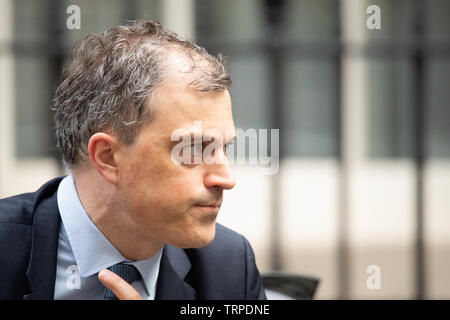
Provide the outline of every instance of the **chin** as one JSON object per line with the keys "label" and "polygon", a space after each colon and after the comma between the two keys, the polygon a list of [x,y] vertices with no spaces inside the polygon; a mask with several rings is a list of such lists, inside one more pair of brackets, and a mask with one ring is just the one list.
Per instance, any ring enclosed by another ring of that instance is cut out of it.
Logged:
{"label": "chin", "polygon": [[185,249],[192,248],[202,248],[207,246],[212,243],[215,238],[215,223],[213,227],[206,228],[208,229],[206,230],[201,230],[193,234],[189,235],[189,237],[183,239],[181,237],[178,239],[182,239],[179,243],[175,244],[173,244],[177,247]]}
{"label": "chin", "polygon": [[191,248],[202,248],[207,246],[213,242],[215,237],[214,236],[207,238],[203,238],[196,242]]}

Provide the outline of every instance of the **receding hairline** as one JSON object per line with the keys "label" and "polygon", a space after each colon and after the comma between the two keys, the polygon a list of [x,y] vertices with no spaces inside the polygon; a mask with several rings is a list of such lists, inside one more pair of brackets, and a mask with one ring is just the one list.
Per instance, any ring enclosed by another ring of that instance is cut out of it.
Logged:
{"label": "receding hairline", "polygon": [[184,87],[200,94],[201,93],[228,91],[229,85],[224,85],[223,88],[207,91],[198,89],[193,82],[195,82],[196,78],[194,67],[195,68],[200,65],[200,69],[212,69],[211,63],[208,61],[197,52],[190,52],[185,48],[177,44],[171,44],[161,49],[166,55],[165,61],[166,65],[164,80],[154,87],[145,100],[146,108],[155,109],[158,107],[158,99],[160,95],[159,89],[165,84],[170,81],[178,81],[183,82],[187,85]]}

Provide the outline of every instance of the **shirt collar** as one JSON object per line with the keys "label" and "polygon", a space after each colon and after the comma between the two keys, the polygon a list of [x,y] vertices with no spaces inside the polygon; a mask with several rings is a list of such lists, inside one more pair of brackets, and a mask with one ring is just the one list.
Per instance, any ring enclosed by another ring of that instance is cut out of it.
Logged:
{"label": "shirt collar", "polygon": [[139,261],[131,262],[124,258],[120,253],[94,224],[84,209],[79,198],[72,175],[69,175],[62,180],[58,188],[57,195],[58,206],[65,231],[81,275],[84,277],[88,277],[104,269],[121,262],[132,264],[137,268],[141,275],[145,284],[148,293],[150,294],[155,292],[161,257],[162,249],[149,259]]}

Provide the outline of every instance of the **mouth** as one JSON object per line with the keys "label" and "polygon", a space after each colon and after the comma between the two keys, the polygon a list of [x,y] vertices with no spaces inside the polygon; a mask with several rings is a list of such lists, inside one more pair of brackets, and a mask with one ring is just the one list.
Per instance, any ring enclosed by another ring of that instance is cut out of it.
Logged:
{"label": "mouth", "polygon": [[198,203],[197,206],[213,207],[220,207],[221,205],[221,203]]}
{"label": "mouth", "polygon": [[215,209],[215,208],[219,209],[221,205],[219,204],[211,204],[203,205],[197,204],[199,205],[195,205],[198,207],[205,208]]}
{"label": "mouth", "polygon": [[206,212],[213,213],[217,214],[219,211],[221,204],[222,203],[207,203],[205,204],[197,204],[194,206],[198,208],[201,210]]}

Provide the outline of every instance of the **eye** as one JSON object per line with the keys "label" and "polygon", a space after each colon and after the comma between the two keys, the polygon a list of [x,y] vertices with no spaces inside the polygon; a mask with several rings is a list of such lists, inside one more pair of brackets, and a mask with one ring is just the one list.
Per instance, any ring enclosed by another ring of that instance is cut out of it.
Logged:
{"label": "eye", "polygon": [[234,141],[235,140],[231,141],[224,145],[223,150],[225,155],[227,155],[227,153],[229,149],[234,147]]}
{"label": "eye", "polygon": [[203,150],[203,145],[201,144],[193,144],[195,145],[191,145],[192,156],[193,155],[201,155]]}
{"label": "eye", "polygon": [[193,145],[188,145],[183,148],[183,154],[189,153],[191,157],[196,157],[201,156],[203,151],[203,147],[202,144],[191,144]]}

